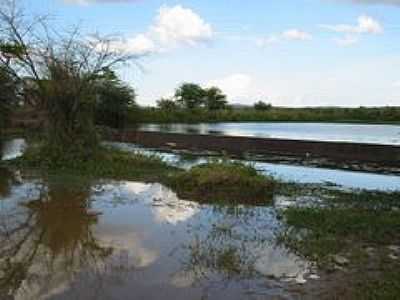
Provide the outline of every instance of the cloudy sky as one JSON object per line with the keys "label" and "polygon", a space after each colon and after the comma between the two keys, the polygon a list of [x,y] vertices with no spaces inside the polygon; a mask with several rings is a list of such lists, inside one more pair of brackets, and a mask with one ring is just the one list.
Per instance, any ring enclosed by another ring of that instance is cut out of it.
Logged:
{"label": "cloudy sky", "polygon": [[400,0],[254,0],[250,1],[236,0],[163,0],[25,0],[31,12],[50,12],[56,16],[58,22],[67,25],[79,22],[89,31],[122,34],[125,38],[118,46],[138,55],[140,68],[132,67],[120,71],[123,79],[130,82],[137,90],[139,104],[151,105],[160,97],[171,95],[177,85],[183,82],[194,82],[207,86],[216,85],[223,89],[234,103],[251,104],[259,100],[270,102],[275,105],[296,106],[336,105],[343,106],[400,105]]}

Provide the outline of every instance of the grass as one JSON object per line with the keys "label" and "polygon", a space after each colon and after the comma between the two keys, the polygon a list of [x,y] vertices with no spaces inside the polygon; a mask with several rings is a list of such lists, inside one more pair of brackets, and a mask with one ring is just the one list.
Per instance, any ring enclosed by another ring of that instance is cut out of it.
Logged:
{"label": "grass", "polygon": [[271,201],[275,185],[275,181],[270,177],[259,174],[258,171],[251,166],[238,162],[230,162],[226,161],[218,162],[216,161],[194,167],[188,171],[177,174],[172,177],[170,184],[177,192],[181,198],[192,199],[201,202],[240,203],[257,204],[255,203],[265,204]]}
{"label": "grass", "polygon": [[158,156],[138,153],[130,153],[107,147],[101,147],[87,159],[78,159],[72,154],[55,158],[47,153],[45,149],[38,144],[28,148],[23,156],[10,162],[0,162],[4,164],[8,164],[25,170],[29,169],[38,171],[48,175],[76,176],[97,179],[136,180],[151,182],[158,182],[166,184],[176,191],[179,197],[200,202],[209,202],[231,204],[262,204],[271,203],[275,185],[273,178],[259,174],[252,166],[237,162],[224,161],[220,162],[214,161],[198,166],[186,171],[170,166]]}
{"label": "grass", "polygon": [[158,156],[150,156],[138,153],[128,153],[120,150],[101,147],[90,158],[83,160],[62,159],[54,160],[46,154],[41,147],[29,147],[22,157],[8,163],[14,166],[17,166],[23,169],[32,169],[54,175],[60,174],[67,175],[76,175],[93,178],[113,179],[122,180],[137,180],[165,182],[170,173],[179,171],[168,165]]}
{"label": "grass", "polygon": [[347,269],[339,277],[341,287],[346,287],[341,299],[398,299],[400,295],[400,260],[391,258],[389,246],[400,246],[400,199],[398,193],[360,192],[354,193],[335,191],[331,191],[331,203],[324,207],[292,207],[282,212],[287,228],[278,239],[299,255],[315,262],[321,270],[330,273],[339,267]]}
{"label": "grass", "polygon": [[305,234],[290,234],[286,239],[290,246],[295,249],[303,255],[321,264],[329,261],[332,256],[350,250],[355,244],[360,245],[365,245],[378,244],[382,246],[400,242],[400,212],[390,211],[375,211],[366,209],[354,208],[289,208],[284,213],[287,224],[298,232],[305,232]]}

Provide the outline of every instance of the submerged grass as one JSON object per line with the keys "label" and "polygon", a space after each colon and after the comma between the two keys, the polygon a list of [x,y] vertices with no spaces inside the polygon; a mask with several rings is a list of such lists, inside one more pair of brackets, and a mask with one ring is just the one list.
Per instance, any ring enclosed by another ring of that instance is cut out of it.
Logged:
{"label": "submerged grass", "polygon": [[220,161],[211,161],[211,162],[194,167],[188,171],[177,174],[172,178],[170,184],[177,192],[179,197],[196,200],[202,202],[239,203],[243,203],[254,204],[258,203],[263,204],[270,202],[274,191],[275,183],[274,179],[260,174],[256,169],[249,165],[240,162]]}

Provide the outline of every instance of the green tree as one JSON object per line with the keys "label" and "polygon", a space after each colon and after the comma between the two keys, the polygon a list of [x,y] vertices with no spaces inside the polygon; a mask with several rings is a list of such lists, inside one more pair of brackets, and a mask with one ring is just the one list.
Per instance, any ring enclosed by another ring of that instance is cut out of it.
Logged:
{"label": "green tree", "polygon": [[179,105],[186,109],[194,109],[200,107],[204,104],[205,92],[203,88],[200,85],[192,83],[184,83],[176,90],[175,95],[176,100]]}
{"label": "green tree", "polygon": [[270,110],[272,107],[272,105],[268,103],[262,102],[264,101],[260,101],[254,104],[254,109],[256,110],[263,111]]}
{"label": "green tree", "polygon": [[171,99],[160,98],[162,99],[157,100],[157,107],[162,110],[167,111],[173,111],[177,109],[177,105],[175,101]]}
{"label": "green tree", "polygon": [[47,128],[46,151],[50,160],[69,159],[85,159],[90,157],[93,152],[97,150],[99,142],[94,125],[95,120],[96,88],[99,81],[107,71],[127,62],[135,57],[131,54],[117,50],[113,46],[114,39],[93,35],[88,39],[77,26],[71,30],[53,29],[54,25],[49,18],[45,16],[33,17],[25,12],[14,0],[10,0],[0,6],[0,40],[4,46],[0,48],[0,66],[22,83],[24,78],[29,78],[31,87],[37,94],[41,108],[45,109],[49,119]]}
{"label": "green tree", "polygon": [[204,103],[205,101],[205,107],[209,110],[221,110],[226,108],[228,102],[227,101],[227,97],[219,88],[215,87],[212,87],[205,90],[205,98]]}
{"label": "green tree", "polygon": [[124,128],[128,111],[128,110],[136,106],[135,100],[136,96],[134,89],[128,86],[121,81],[112,70],[106,70],[104,76],[98,80],[96,91],[96,123],[99,124],[115,128]]}
{"label": "green tree", "polygon": [[5,69],[0,66],[0,124],[0,128],[5,126],[13,105],[17,103],[18,95],[17,91],[18,87],[17,86],[17,82]]}

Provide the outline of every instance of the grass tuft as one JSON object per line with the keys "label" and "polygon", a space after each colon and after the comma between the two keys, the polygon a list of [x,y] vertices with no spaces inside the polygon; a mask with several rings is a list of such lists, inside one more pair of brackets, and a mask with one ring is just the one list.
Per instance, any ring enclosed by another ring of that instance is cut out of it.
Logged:
{"label": "grass tuft", "polygon": [[171,184],[181,198],[192,199],[201,202],[224,202],[233,203],[264,204],[271,201],[275,185],[273,178],[259,174],[257,170],[251,166],[238,162],[229,162],[224,161],[220,162],[212,162],[194,167],[186,172],[180,173],[174,176]]}

